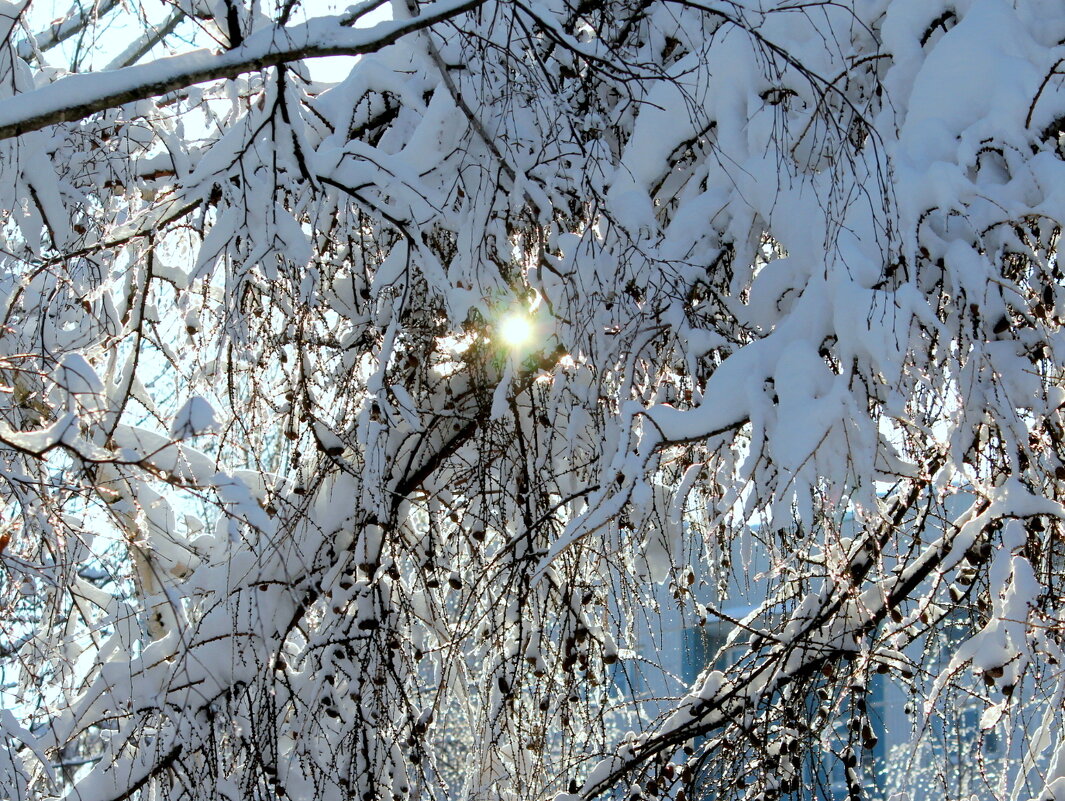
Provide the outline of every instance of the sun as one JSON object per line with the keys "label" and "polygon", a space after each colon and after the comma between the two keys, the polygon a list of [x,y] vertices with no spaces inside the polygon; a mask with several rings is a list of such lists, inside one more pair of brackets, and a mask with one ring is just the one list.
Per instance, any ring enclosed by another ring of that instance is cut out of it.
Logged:
{"label": "sun", "polygon": [[496,329],[497,336],[504,345],[515,348],[530,344],[535,334],[533,320],[522,312],[512,312],[503,317],[499,322]]}

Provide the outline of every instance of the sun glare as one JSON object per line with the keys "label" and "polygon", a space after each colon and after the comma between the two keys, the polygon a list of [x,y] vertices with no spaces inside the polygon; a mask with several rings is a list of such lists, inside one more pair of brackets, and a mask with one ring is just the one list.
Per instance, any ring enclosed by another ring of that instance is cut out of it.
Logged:
{"label": "sun glare", "polygon": [[503,344],[512,347],[520,347],[528,344],[533,340],[534,328],[532,320],[525,314],[518,312],[509,314],[501,319],[497,327],[497,335]]}

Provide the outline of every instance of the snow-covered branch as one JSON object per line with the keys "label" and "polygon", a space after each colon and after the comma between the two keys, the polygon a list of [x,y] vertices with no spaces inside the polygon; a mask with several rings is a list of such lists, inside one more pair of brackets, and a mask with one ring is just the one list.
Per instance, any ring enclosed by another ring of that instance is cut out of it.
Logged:
{"label": "snow-covered branch", "polygon": [[[35,50],[9,37],[0,58],[0,620],[0,796],[15,798],[571,801],[614,795],[633,801],[781,801],[811,797],[1057,799],[1065,778],[1065,608],[1065,278],[1058,251],[1065,214],[1065,86],[1059,77],[1065,10],[1043,1],[746,3],[706,0],[363,2],[340,15],[303,18],[295,3],[181,2],[157,26],[124,4],[73,12],[36,40],[39,48],[82,26],[79,46]],[[331,82],[304,61],[348,54]],[[185,36],[216,48],[155,57]]]}
{"label": "snow-covered branch", "polygon": [[409,34],[465,13],[483,4],[484,0],[452,0],[436,4],[417,18],[382,22],[370,28],[350,28],[352,21],[348,16],[315,19],[299,25],[260,30],[237,48],[221,53],[202,50],[155,60],[149,63],[96,73],[70,75],[40,88],[0,100],[0,139],[11,138],[55,124],[80,120],[94,113],[126,104],[159,96],[200,83],[226,78],[235,78],[243,74],[310,58],[345,55],[354,56],[375,52]]}

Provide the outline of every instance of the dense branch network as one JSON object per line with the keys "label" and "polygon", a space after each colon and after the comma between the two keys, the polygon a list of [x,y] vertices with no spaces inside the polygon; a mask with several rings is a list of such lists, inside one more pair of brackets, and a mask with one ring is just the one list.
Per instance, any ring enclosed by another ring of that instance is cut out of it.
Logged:
{"label": "dense branch network", "polygon": [[[0,796],[14,798],[321,799],[687,799],[876,798],[888,791],[1049,801],[1065,792],[1062,736],[1065,446],[1061,266],[1065,13],[1050,1],[733,3],[689,0],[364,2],[337,16],[303,19],[297,5],[180,0],[154,15],[108,1],[41,25],[29,3],[0,18],[0,385]],[[893,763],[885,761],[871,687],[883,679],[909,704]],[[308,59],[359,55],[334,82],[313,80]],[[950,759],[935,732],[966,731],[970,758]]]}

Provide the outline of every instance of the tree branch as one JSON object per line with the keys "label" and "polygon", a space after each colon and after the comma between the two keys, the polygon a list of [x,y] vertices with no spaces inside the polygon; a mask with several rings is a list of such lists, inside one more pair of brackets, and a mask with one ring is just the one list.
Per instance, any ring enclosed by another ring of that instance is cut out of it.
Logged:
{"label": "tree branch", "polygon": [[242,47],[220,54],[201,50],[122,69],[70,76],[37,90],[25,93],[0,102],[0,141],[63,122],[78,121],[94,113],[208,81],[237,77],[241,74],[308,58],[342,55],[353,56],[375,52],[412,33],[467,12],[483,4],[486,0],[452,0],[436,4],[433,9],[416,18],[384,22],[367,29],[352,29],[348,27],[359,17],[350,15],[313,20],[300,25],[263,30],[248,38]]}
{"label": "tree branch", "polygon": [[37,51],[45,51],[53,48],[82,31],[92,23],[107,14],[119,4],[119,0],[104,0],[98,5],[74,14],[72,9],[68,16],[54,22],[46,29],[34,35],[32,41],[27,39],[19,42],[16,48],[16,52],[19,58],[29,61],[35,57]]}

